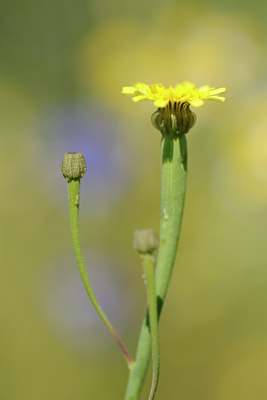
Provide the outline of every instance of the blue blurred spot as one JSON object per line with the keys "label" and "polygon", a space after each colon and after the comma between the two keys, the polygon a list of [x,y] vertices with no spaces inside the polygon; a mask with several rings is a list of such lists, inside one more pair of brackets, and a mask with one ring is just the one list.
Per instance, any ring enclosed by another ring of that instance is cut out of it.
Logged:
{"label": "blue blurred spot", "polygon": [[[36,295],[41,314],[45,316],[50,327],[54,334],[72,348],[83,352],[87,350],[89,355],[93,348],[100,348],[105,344],[114,348],[116,344],[99,316],[96,312],[87,296],[71,253],[69,254],[60,254],[48,264],[38,277],[36,284]],[[85,258],[91,283],[97,299],[120,334],[126,332],[130,328],[133,311],[134,303],[129,280],[125,277],[120,261],[107,259],[91,251],[85,251]]]}
{"label": "blue blurred spot", "polygon": [[118,121],[110,115],[108,111],[103,108],[93,107],[89,104],[66,104],[48,111],[40,117],[37,127],[38,153],[38,164],[41,160],[41,171],[44,175],[44,180],[49,186],[52,185],[61,198],[60,188],[64,187],[59,166],[64,153],[78,151],[84,154],[87,165],[87,172],[82,181],[82,192],[83,200],[88,204],[87,211],[93,214],[104,211],[109,208],[127,186],[132,176],[132,167],[130,146]]}

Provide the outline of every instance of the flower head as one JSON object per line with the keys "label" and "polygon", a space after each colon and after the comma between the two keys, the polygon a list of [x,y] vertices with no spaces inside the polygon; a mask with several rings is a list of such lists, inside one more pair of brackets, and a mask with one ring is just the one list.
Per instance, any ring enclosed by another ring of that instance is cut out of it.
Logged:
{"label": "flower head", "polygon": [[191,129],[195,122],[196,118],[195,114],[190,109],[190,105],[198,107],[204,104],[204,100],[214,100],[224,102],[225,98],[219,95],[226,92],[225,88],[214,89],[207,85],[197,89],[193,83],[188,82],[184,82],[173,87],[171,86],[167,89],[161,84],[157,84],[149,85],[141,83],[138,83],[133,86],[123,87],[121,93],[133,96],[133,101],[138,102],[144,100],[152,100],[157,108],[158,107],[157,111],[153,113],[151,118],[153,126],[164,134],[175,136],[186,134]]}
{"label": "flower head", "polygon": [[175,87],[171,86],[167,89],[161,84],[148,85],[143,83],[138,83],[133,86],[123,87],[121,93],[133,96],[133,101],[138,102],[144,100],[150,100],[154,101],[154,105],[159,108],[163,108],[167,106],[167,104],[184,103],[190,104],[195,107],[198,107],[204,104],[204,100],[214,100],[224,102],[225,98],[219,95],[226,92],[226,88],[215,89],[207,85],[201,87],[197,89],[193,83],[185,82],[176,85]]}

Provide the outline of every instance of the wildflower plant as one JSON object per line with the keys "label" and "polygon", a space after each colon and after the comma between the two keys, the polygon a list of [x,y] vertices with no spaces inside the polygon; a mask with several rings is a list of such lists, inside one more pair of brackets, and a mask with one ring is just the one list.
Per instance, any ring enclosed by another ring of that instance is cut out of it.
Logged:
{"label": "wildflower plant", "polygon": [[[196,120],[195,114],[191,111],[190,106],[197,107],[203,105],[205,100],[226,101],[222,94],[227,91],[224,87],[216,89],[206,85],[197,89],[193,83],[184,82],[173,87],[166,88],[160,84],[149,85],[142,83],[138,83],[132,86],[123,87],[122,93],[131,96],[134,102],[146,100],[151,100],[157,108],[151,118],[153,126],[161,132],[161,184],[160,207],[160,227],[159,242],[153,228],[145,229],[134,232],[134,248],[138,251],[143,269],[145,278],[147,293],[147,311],[140,332],[135,360],[132,359],[112,325],[98,303],[91,286],[85,267],[81,250],[79,235],[80,180],[87,170],[82,153],[66,153],[63,158],[62,165],[63,176],[68,180],[69,206],[72,237],[76,260],[85,289],[93,305],[120,347],[128,365],[130,373],[125,396],[125,400],[138,400],[140,395],[150,358],[152,352],[152,382],[148,399],[153,400],[156,394],[159,378],[160,357],[159,350],[158,323],[167,292],[176,255],[182,220],[185,199],[187,166],[187,146],[185,134],[192,128]],[[158,245],[157,261],[154,254]]]}

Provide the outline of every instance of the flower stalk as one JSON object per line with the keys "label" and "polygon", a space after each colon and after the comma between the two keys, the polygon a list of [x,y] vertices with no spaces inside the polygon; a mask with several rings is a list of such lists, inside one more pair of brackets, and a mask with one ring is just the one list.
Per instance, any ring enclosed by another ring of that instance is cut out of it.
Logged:
{"label": "flower stalk", "polygon": [[86,166],[82,153],[66,153],[63,158],[62,165],[62,172],[64,177],[68,179],[68,187],[69,209],[72,240],[77,264],[84,287],[91,302],[96,311],[99,315],[114,338],[122,351],[125,359],[130,370],[133,368],[134,363],[131,357],[108,318],[102,309],[97,300],[91,285],[85,266],[80,243],[79,224],[80,187],[80,178],[85,174]]}
{"label": "flower stalk", "polygon": [[[160,224],[160,235],[158,256],[156,266],[155,286],[157,301],[157,313],[159,318],[166,295],[170,280],[176,255],[183,214],[186,185],[187,163],[187,148],[185,135],[174,136],[163,134],[161,144],[162,159],[161,180]],[[141,329],[139,338],[135,363],[134,368],[131,370],[126,392],[125,400],[138,400],[149,363],[151,347],[151,334],[149,324],[148,311]]]}
{"label": "flower stalk", "polygon": [[152,380],[150,392],[148,400],[154,400],[159,381],[160,361],[159,339],[158,328],[158,319],[157,302],[155,286],[155,273],[154,269],[155,265],[155,261],[154,252],[158,246],[158,239],[154,230],[150,228],[151,229],[146,229],[135,231],[134,238],[134,246],[139,253],[144,273],[144,280],[147,291],[147,303],[149,326],[152,344]]}
{"label": "flower stalk", "polygon": [[147,296],[150,334],[151,335],[152,369],[152,382],[149,396],[149,400],[153,400],[155,397],[158,385],[159,380],[160,362],[159,337],[158,330],[158,320],[157,301],[155,287],[155,280],[154,273],[155,259],[153,255],[149,254],[145,254],[140,257],[143,268],[146,281],[147,291]]}

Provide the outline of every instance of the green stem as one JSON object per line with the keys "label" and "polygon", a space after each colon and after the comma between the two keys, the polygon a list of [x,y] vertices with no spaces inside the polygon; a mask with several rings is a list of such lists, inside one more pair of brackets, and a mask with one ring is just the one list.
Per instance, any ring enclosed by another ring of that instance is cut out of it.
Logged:
{"label": "green stem", "polygon": [[[184,204],[186,184],[187,154],[186,139],[184,135],[176,137],[171,137],[167,135],[162,135],[162,160],[161,183],[160,225],[160,242],[156,270],[156,291],[158,307],[158,318],[159,316],[165,299],[171,276],[176,254],[182,219]],[[130,374],[126,393],[125,400],[138,400],[145,376],[148,366],[150,356],[151,340],[148,317],[147,313],[141,329],[138,344],[135,364]]]}
{"label": "green stem", "polygon": [[147,295],[149,315],[149,321],[150,331],[152,343],[152,382],[150,391],[149,400],[154,400],[159,380],[160,360],[159,344],[158,329],[158,322],[157,303],[155,287],[155,278],[154,273],[155,259],[153,255],[149,254],[145,254],[140,256],[145,276],[147,288]]}
{"label": "green stem", "polygon": [[89,280],[84,262],[80,244],[79,225],[79,213],[80,191],[80,180],[78,179],[68,180],[69,207],[70,218],[72,237],[73,244],[77,263],[81,278],[86,291],[91,302],[97,312],[111,333],[121,349],[127,362],[129,369],[132,369],[134,363],[132,359],[112,325],[105,314],[98,302],[96,298],[92,288]]}

